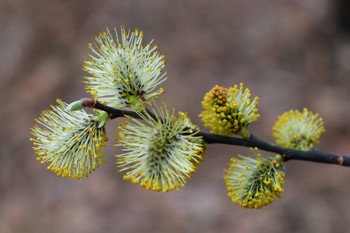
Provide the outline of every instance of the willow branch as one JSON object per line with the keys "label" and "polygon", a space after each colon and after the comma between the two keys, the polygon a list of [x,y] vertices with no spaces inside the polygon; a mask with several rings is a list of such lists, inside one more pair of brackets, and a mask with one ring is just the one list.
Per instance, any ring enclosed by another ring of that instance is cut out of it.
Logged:
{"label": "willow branch", "polygon": [[[279,154],[282,156],[285,162],[292,160],[308,161],[321,163],[332,164],[350,167],[350,157],[341,155],[332,154],[314,150],[308,151],[303,151],[285,148],[268,142],[261,139],[252,134],[251,133],[247,139],[229,136],[224,136],[200,131],[196,134],[201,137],[209,144],[223,144],[240,146],[247,147],[255,147],[262,150]],[[129,116],[134,118],[141,119],[140,114],[136,112],[132,111],[128,111],[116,109],[112,108],[101,103],[95,100],[86,98],[82,102],[82,106],[98,109],[107,112],[111,120],[120,117],[124,117]],[[154,119],[156,118],[154,114],[149,110],[146,110],[148,114]]]}
{"label": "willow branch", "polygon": [[256,147],[261,150],[272,152],[282,155],[284,161],[297,160],[314,162],[332,164],[343,166],[350,166],[350,157],[341,155],[332,154],[314,150],[308,151],[303,151],[291,149],[286,148],[272,144],[261,139],[250,133],[250,138],[246,139],[235,137],[224,136],[203,132],[199,132],[198,135],[201,135],[206,142],[212,144],[216,143],[221,144],[235,145],[239,146],[248,147]]}

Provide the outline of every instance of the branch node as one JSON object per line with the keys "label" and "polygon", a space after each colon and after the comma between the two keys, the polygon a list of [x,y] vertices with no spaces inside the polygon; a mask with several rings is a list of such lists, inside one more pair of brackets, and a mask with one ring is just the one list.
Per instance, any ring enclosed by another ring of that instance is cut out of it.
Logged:
{"label": "branch node", "polygon": [[85,107],[94,108],[95,105],[97,101],[95,99],[89,98],[83,98],[81,101],[82,106]]}
{"label": "branch node", "polygon": [[342,165],[343,165],[344,161],[344,157],[342,156],[338,156],[337,160],[337,164]]}

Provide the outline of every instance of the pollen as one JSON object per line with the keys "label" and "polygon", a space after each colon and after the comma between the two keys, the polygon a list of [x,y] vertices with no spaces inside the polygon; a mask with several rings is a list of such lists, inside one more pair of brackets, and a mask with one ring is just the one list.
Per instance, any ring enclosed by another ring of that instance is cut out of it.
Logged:
{"label": "pollen", "polygon": [[[163,72],[165,65],[165,55],[159,52],[157,48],[152,45],[152,41],[147,44],[143,45],[143,33],[137,29],[133,31],[127,30],[121,25],[120,31],[115,30],[115,36],[108,29],[95,38],[95,44],[89,46],[91,53],[88,60],[84,61],[83,69],[91,76],[85,77],[85,90],[100,101],[104,101],[108,106],[120,109],[134,110],[140,107],[140,103],[146,104],[162,93],[162,91],[157,91],[157,86],[167,79],[166,72]],[[131,103],[127,100],[136,98],[140,99]]]}
{"label": "pollen", "polygon": [[239,134],[247,128],[249,124],[256,121],[259,117],[257,106],[258,102],[258,97],[254,97],[251,101],[250,96],[251,96],[249,88],[244,88],[242,83],[238,86],[236,85],[228,89],[217,85],[206,94],[203,101],[202,100],[203,111],[200,116],[206,127],[211,128],[211,132],[222,135]]}
{"label": "pollen", "polygon": [[283,186],[284,184],[284,177],[283,166],[281,156],[278,155],[274,158],[263,158],[257,151],[257,149],[253,149],[257,155],[255,159],[238,155],[239,159],[231,159],[229,163],[229,168],[224,176],[226,184],[228,195],[234,203],[246,208],[261,208],[269,204],[275,199],[280,197],[284,190]]}
{"label": "pollen", "polygon": [[104,163],[104,155],[101,148],[105,146],[108,139],[103,127],[99,127],[99,121],[91,115],[82,110],[74,111],[67,110],[68,105],[60,100],[57,100],[58,106],[51,106],[53,110],[47,110],[42,112],[41,116],[36,119],[38,124],[31,129],[31,133],[34,137],[30,139],[34,145],[33,149],[36,153],[36,158],[42,164],[48,164],[47,168],[60,176],[75,179],[79,179],[88,176],[92,171],[96,169],[98,165]]}
{"label": "pollen", "polygon": [[179,113],[177,118],[174,113],[170,113],[167,107],[158,107],[155,119],[146,113],[145,115],[141,115],[144,121],[140,121],[136,119],[130,119],[130,123],[120,125],[116,134],[118,143],[117,146],[122,148],[123,153],[116,155],[117,161],[117,170],[126,172],[125,179],[129,180],[135,184],[139,184],[146,189],[161,192],[167,192],[175,189],[178,190],[186,184],[188,178],[196,171],[199,164],[203,159],[203,155],[205,150],[205,144],[201,137],[195,135],[195,131],[198,132],[198,127],[192,124],[186,113]]}
{"label": "pollen", "polygon": [[317,114],[313,113],[307,109],[305,107],[301,113],[299,110],[291,110],[281,115],[278,119],[273,128],[273,135],[278,145],[288,148],[301,150],[305,151],[313,149],[314,146],[318,144],[320,136],[325,132],[324,123],[322,118]]}

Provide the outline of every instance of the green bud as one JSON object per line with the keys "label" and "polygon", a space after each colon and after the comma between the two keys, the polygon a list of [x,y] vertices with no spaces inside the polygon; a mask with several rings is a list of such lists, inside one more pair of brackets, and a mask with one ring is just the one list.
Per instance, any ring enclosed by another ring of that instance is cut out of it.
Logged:
{"label": "green bud", "polygon": [[83,99],[79,100],[78,100],[71,103],[65,108],[70,111],[76,111],[81,110],[85,107],[82,105],[82,101]]}
{"label": "green bud", "polygon": [[95,110],[96,117],[95,119],[98,123],[99,121],[98,128],[102,128],[107,122],[110,118],[109,119],[109,114],[106,112],[99,111]]}

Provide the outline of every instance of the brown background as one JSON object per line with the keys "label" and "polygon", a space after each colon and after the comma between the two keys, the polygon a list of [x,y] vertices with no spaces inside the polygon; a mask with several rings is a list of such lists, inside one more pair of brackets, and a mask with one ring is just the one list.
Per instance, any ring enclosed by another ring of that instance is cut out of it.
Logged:
{"label": "brown background", "polygon": [[286,172],[285,194],[271,205],[259,210],[247,210],[234,205],[227,196],[222,176],[230,157],[239,153],[249,153],[246,149],[218,145],[210,146],[205,160],[183,190],[164,194],[148,191],[122,180],[122,174],[116,174],[114,154],[118,152],[114,146],[114,131],[119,120],[108,123],[109,144],[106,150],[107,162],[89,177],[78,181],[64,179],[56,176],[36,161],[29,138],[29,131],[38,115],[58,98],[69,102],[86,96],[82,83],[84,73],[81,69],[82,61],[87,58],[87,45],[100,31],[123,24],[127,27],[137,27],[145,32],[145,42],[154,38],[161,51],[167,53],[167,67],[169,78],[164,85],[166,92],[163,96],[169,105],[174,105],[178,110],[187,111],[195,123],[202,126],[197,115],[201,112],[201,98],[215,84],[229,86],[243,82],[252,89],[252,94],[260,96],[260,120],[249,128],[257,135],[272,141],[271,129],[278,115],[289,109],[307,107],[323,116],[327,130],[317,149],[342,154],[350,153],[350,113],[349,109],[350,93],[350,39],[347,33],[347,22],[341,16],[346,7],[336,10],[336,0],[249,0],[198,0],[194,1],[156,0],[77,0],[28,1],[22,0],[0,0],[0,98],[2,102],[0,117],[0,232],[52,233],[143,232],[188,232],[257,232],[261,233],[286,232],[347,232],[350,219],[350,169],[330,165],[296,162],[288,162]]}

